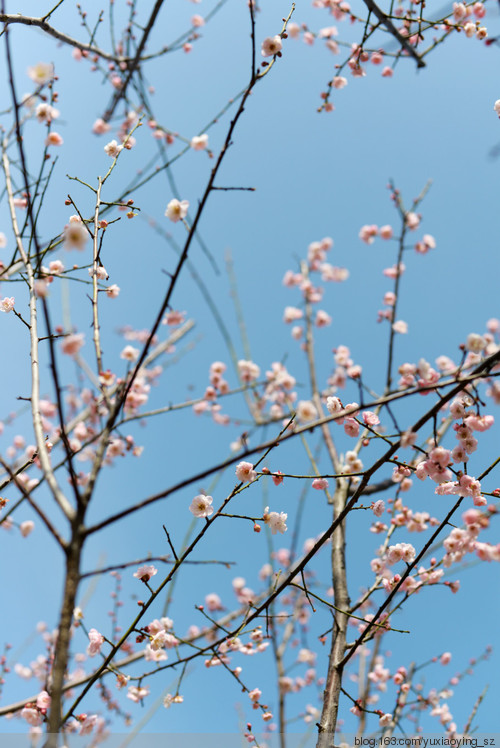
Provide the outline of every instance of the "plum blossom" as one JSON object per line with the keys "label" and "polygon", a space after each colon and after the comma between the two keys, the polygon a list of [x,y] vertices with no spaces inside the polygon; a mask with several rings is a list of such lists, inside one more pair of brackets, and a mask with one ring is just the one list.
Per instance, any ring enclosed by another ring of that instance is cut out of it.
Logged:
{"label": "plum blossom", "polygon": [[401,560],[410,563],[415,559],[416,553],[415,548],[411,544],[405,543],[399,543],[389,547],[387,555],[387,563],[391,565]]}
{"label": "plum blossom", "polygon": [[54,76],[54,67],[52,63],[39,62],[33,66],[27,68],[27,73],[30,79],[37,85],[43,85],[49,82]]}
{"label": "plum blossom", "polygon": [[187,215],[188,210],[189,206],[189,202],[186,200],[179,201],[178,199],[172,199],[168,204],[165,212],[165,216],[170,220],[175,223],[179,221],[184,219]]}
{"label": "plum blossom", "polygon": [[283,534],[286,532],[287,528],[286,522],[287,518],[287,514],[282,512],[269,512],[269,507],[266,507],[264,511],[263,517],[263,521],[270,527],[272,534],[276,534],[278,532]]}
{"label": "plum blossom", "polygon": [[191,140],[190,144],[192,149],[196,151],[200,151],[206,149],[208,146],[208,134],[204,133],[204,134],[198,136],[194,136]]}
{"label": "plum blossom", "polygon": [[64,270],[64,264],[59,260],[54,260],[49,263],[49,273],[53,275],[60,275]]}
{"label": "plum blossom", "polygon": [[86,243],[89,237],[89,234],[84,224],[81,220],[79,216],[75,215],[70,217],[69,222],[65,227],[63,233],[63,240],[65,249],[75,249],[80,251],[84,249]]}
{"label": "plum blossom", "polygon": [[39,709],[49,709],[51,704],[51,698],[47,691],[43,690],[39,694],[37,698],[36,705]]}
{"label": "plum blossom", "polygon": [[87,648],[87,654],[91,657],[93,657],[101,651],[101,647],[104,642],[104,636],[98,632],[95,628],[91,628],[88,633],[89,640],[89,644]]}
{"label": "plum blossom", "polygon": [[342,76],[335,76],[332,80],[332,84],[333,88],[339,90],[343,88],[348,85],[348,82],[346,78]]}
{"label": "plum blossom", "polygon": [[406,223],[407,227],[411,230],[415,230],[419,226],[420,222],[420,216],[417,214],[413,212],[408,212],[406,215]]}
{"label": "plum blossom", "polygon": [[323,310],[319,310],[316,312],[315,325],[318,327],[323,327],[331,325],[332,320],[331,316]]}
{"label": "plum blossom", "polygon": [[268,37],[263,41],[261,51],[262,56],[266,57],[273,56],[277,54],[281,51],[282,47],[282,40],[279,34],[272,37]]}
{"label": "plum blossom", "polygon": [[[331,396],[327,398],[326,405],[328,412],[332,415],[338,414],[344,410],[343,406],[339,398]],[[337,422],[342,423],[342,420]]]}
{"label": "plum blossom", "polygon": [[101,135],[106,133],[110,131],[111,126],[101,118],[98,118],[94,123],[92,128],[92,132],[97,135]]}
{"label": "plum blossom", "polygon": [[172,704],[176,704],[183,703],[183,696],[179,694],[177,694],[173,696],[169,693],[168,692],[163,701],[163,704],[165,708],[169,708]]}
{"label": "plum blossom", "polygon": [[487,345],[487,340],[482,336],[478,334],[472,333],[468,335],[465,346],[466,350],[470,351],[474,353],[479,353],[485,349]]}
{"label": "plum blossom", "polygon": [[128,344],[122,351],[119,358],[132,362],[136,360],[139,355],[139,350]]}
{"label": "plum blossom", "polygon": [[248,383],[254,381],[259,377],[260,373],[260,367],[251,361],[245,360],[238,360],[238,371],[241,381]]}
{"label": "plum blossom", "polygon": [[112,158],[116,158],[123,149],[123,145],[118,144],[118,142],[114,139],[108,143],[104,148],[105,152],[108,156]]}
{"label": "plum blossom", "polygon": [[31,726],[36,727],[42,724],[42,716],[40,712],[34,706],[28,705],[22,709],[21,713],[21,717],[27,721]]}
{"label": "plum blossom", "polygon": [[408,331],[408,325],[405,321],[401,320],[397,320],[392,326],[394,332],[402,334],[406,334]]}
{"label": "plum blossom", "polygon": [[253,481],[257,478],[257,474],[252,463],[242,461],[237,465],[235,473],[237,478],[242,482],[249,482]]}
{"label": "plum blossom", "polygon": [[323,478],[317,478],[312,481],[312,488],[318,490],[324,490],[328,488],[328,480]]}
{"label": "plum blossom", "polygon": [[224,610],[220,597],[215,593],[210,593],[205,596],[205,604],[208,610],[211,612],[221,611]]}
{"label": "plum blossom", "polygon": [[367,244],[372,244],[375,238],[378,234],[379,229],[377,225],[364,225],[360,230],[359,234],[359,238]]}
{"label": "plum blossom", "polygon": [[14,309],[15,299],[14,297],[4,297],[4,298],[0,300],[0,311],[7,313],[13,310]]}
{"label": "plum blossom", "polygon": [[41,102],[43,103],[38,104],[35,110],[35,115],[39,123],[43,123],[50,124],[53,120],[58,118],[60,114],[59,110],[56,109],[46,102]]}
{"label": "plum blossom", "polygon": [[22,537],[27,537],[33,530],[35,526],[34,522],[30,520],[26,520],[20,524],[20,530]]}
{"label": "plum blossom", "polygon": [[148,582],[151,578],[156,575],[158,570],[152,565],[145,565],[138,568],[136,572],[134,572],[133,576],[139,579],[144,582]]}
{"label": "plum blossom", "polygon": [[379,500],[373,503],[372,503],[370,507],[375,515],[375,516],[379,517],[384,513],[385,509],[385,504],[383,500]]}
{"label": "plum blossom", "polygon": [[213,498],[204,494],[200,494],[195,497],[192,501],[189,508],[190,512],[197,518],[207,518],[212,514],[214,510],[212,506]]}
{"label": "plum blossom", "polygon": [[284,311],[283,317],[283,321],[287,324],[300,319],[303,317],[303,311],[297,307],[287,306]]}
{"label": "plum blossom", "polygon": [[380,424],[380,421],[377,415],[371,411],[368,410],[363,412],[363,420],[366,425],[371,426],[375,426]]}
{"label": "plum blossom", "polygon": [[58,132],[53,131],[50,132],[45,141],[45,146],[61,146],[64,142],[62,137]]}
{"label": "plum blossom", "polygon": [[318,413],[316,408],[312,401],[304,401],[302,400],[298,402],[296,409],[297,417],[300,422],[305,423],[316,420],[318,417]]}
{"label": "plum blossom", "polygon": [[85,337],[83,333],[76,333],[65,336],[61,343],[61,351],[67,355],[75,356],[79,351],[84,344],[84,337]]}
{"label": "plum blossom", "polygon": [[106,294],[108,298],[112,298],[113,299],[118,297],[120,290],[119,286],[115,284],[113,284],[106,289]]}
{"label": "plum blossom", "polygon": [[128,689],[127,697],[135,703],[139,703],[141,701],[147,696],[149,695],[150,691],[149,687],[140,687],[130,686]]}

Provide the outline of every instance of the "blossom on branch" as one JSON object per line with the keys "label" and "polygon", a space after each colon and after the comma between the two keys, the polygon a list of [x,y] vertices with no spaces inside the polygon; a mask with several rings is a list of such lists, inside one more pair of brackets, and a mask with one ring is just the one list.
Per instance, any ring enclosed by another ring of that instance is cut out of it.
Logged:
{"label": "blossom on branch", "polygon": [[177,199],[172,199],[168,204],[165,212],[165,216],[170,220],[175,223],[179,221],[184,219],[187,215],[189,204],[187,200],[180,201]]}
{"label": "blossom on branch", "polygon": [[214,510],[212,506],[213,498],[204,494],[200,494],[195,497],[192,501],[189,509],[193,516],[199,518],[207,518],[212,514]]}
{"label": "blossom on branch", "polygon": [[262,56],[266,57],[273,56],[277,54],[281,51],[282,47],[282,40],[280,35],[276,35],[272,37],[268,37],[263,41],[261,51]]}

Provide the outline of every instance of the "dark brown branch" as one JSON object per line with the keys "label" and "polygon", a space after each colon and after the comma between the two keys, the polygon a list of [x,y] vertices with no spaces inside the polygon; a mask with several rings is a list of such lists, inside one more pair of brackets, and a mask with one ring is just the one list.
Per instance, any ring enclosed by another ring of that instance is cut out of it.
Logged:
{"label": "dark brown branch", "polygon": [[401,46],[409,55],[415,59],[418,68],[422,68],[426,66],[426,64],[410,43],[397,29],[388,17],[378,6],[373,0],[363,0],[369,11],[373,12],[380,22],[384,25],[394,38],[398,41]]}

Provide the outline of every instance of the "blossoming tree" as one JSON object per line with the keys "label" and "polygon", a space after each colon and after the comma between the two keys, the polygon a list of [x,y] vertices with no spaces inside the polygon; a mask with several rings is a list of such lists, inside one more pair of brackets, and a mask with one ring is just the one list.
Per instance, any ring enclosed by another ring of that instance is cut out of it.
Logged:
{"label": "blossoming tree", "polygon": [[[253,122],[253,139],[239,135],[274,75],[287,76],[287,53],[294,40],[323,46],[333,60],[315,105],[321,117],[332,116],[337,92],[374,69],[384,78],[432,65],[434,50],[461,34],[463,43],[487,43],[486,3],[457,3],[436,15],[419,2],[378,4],[316,0],[310,8],[264,9],[240,3],[234,56],[245,65],[230,97],[210,108],[190,131],[177,130],[190,91],[156,104],[163,87],[204,74],[196,50],[211,43],[211,25],[233,23],[234,6],[219,0],[200,15],[181,2],[167,21],[165,3],[111,2],[104,10],[61,1],[40,17],[2,7],[6,94],[2,110],[3,221],[0,305],[7,361],[16,360],[16,376],[2,392],[1,521],[12,568],[31,550],[23,592],[30,600],[26,612],[5,574],[7,607],[37,635],[38,654],[27,666],[11,620],[5,629],[0,712],[6,727],[43,735],[46,748],[70,743],[73,734],[91,736],[92,745],[139,722],[141,704],[162,732],[176,730],[206,729],[205,714],[196,725],[197,692],[216,687],[225,704],[233,693],[243,693],[243,735],[250,745],[286,745],[295,731],[322,748],[344,742],[342,731],[362,736],[418,735],[436,724],[450,740],[470,735],[485,695],[480,688],[465,716],[452,710],[453,689],[491,652],[482,642],[471,666],[441,682],[453,653],[419,637],[409,622],[439,594],[459,593],[459,569],[476,559],[474,574],[500,560],[493,527],[497,500],[494,408],[500,401],[500,321],[492,315],[481,330],[466,329],[454,344],[436,332],[440,355],[402,354],[401,343],[421,311],[403,307],[411,257],[426,263],[436,250],[435,236],[423,228],[422,206],[428,187],[410,202],[392,181],[388,186],[394,218],[391,224],[358,226],[357,245],[377,246],[392,257],[384,271],[383,305],[374,324],[385,338],[372,362],[362,360],[372,334],[364,320],[352,342],[332,315],[336,296],[351,284],[349,268],[334,264],[333,238],[326,237],[277,253],[287,299],[283,313],[247,277],[252,303],[241,301],[248,290],[228,253],[224,281],[232,296],[231,307],[212,289],[221,261],[222,211],[231,212],[234,199],[259,200],[238,162],[243,145],[261,168],[257,131],[265,138],[263,122]],[[263,333],[270,315],[282,316],[283,343],[273,342],[262,361],[252,356],[245,319],[256,317]],[[29,44],[35,30],[54,53],[57,62],[32,60]],[[71,107],[63,99],[78,74],[87,80],[85,96],[99,110],[91,119],[78,83]],[[355,305],[372,283],[366,274],[362,288],[351,286],[343,310]],[[209,335],[209,346],[194,338],[195,323]],[[217,70],[233,84],[235,72],[227,62]],[[213,210],[217,215],[207,241],[203,226]],[[393,657],[386,650],[413,636]],[[306,65],[322,65],[308,49]],[[40,624],[41,609],[53,617]]]}

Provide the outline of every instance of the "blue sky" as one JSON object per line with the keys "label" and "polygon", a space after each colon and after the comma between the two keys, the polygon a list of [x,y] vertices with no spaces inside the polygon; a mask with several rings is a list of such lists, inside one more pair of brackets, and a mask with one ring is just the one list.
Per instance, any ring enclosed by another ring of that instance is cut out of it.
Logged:
{"label": "blue sky", "polygon": [[[317,332],[318,374],[323,386],[332,368],[332,347],[348,345],[372,387],[382,390],[387,328],[376,323],[383,293],[391,288],[381,270],[395,262],[394,244],[378,240],[368,247],[357,238],[362,224],[398,224],[386,185],[391,178],[409,204],[431,178],[433,184],[422,206],[422,231],[436,236],[437,249],[423,257],[408,252],[399,315],[409,323],[409,334],[397,339],[396,362],[433,360],[442,353],[458,359],[458,347],[470,332],[483,332],[487,319],[498,316],[498,162],[488,154],[500,139],[499,124],[492,105],[499,96],[496,48],[456,34],[429,56],[427,68],[417,71],[410,61],[400,62],[392,79],[382,78],[376,66],[335,95],[336,112],[317,114],[320,94],[339,60],[318,44],[310,48],[301,41],[287,40],[280,60],[252,94],[217,182],[222,185],[255,187],[255,192],[220,192],[211,196],[199,230],[219,269],[219,275],[195,243],[189,258],[208,287],[231,335],[239,357],[246,357],[232,305],[224,255],[230,249],[253,359],[263,371],[282,359],[303,386],[298,397],[308,397],[305,358],[282,322],[283,306],[299,304],[299,292],[281,286],[285,271],[296,267],[310,242],[329,235],[335,240],[331,263],[349,268],[349,281],[329,288],[322,306],[333,316],[333,326]],[[86,216],[92,213],[92,195],[65,177],[68,173],[92,184],[110,163],[102,148],[108,140],[91,135],[92,124],[106,107],[110,91],[99,75],[34,29],[11,28],[18,93],[31,90],[25,68],[41,60],[54,62],[59,79],[58,130],[64,139],[40,227],[44,238],[57,235],[70,217],[64,200],[69,191]],[[207,26],[189,56],[180,51],[157,59],[146,70],[157,120],[188,139],[200,131],[248,81],[250,45],[246,3],[228,2]],[[147,329],[155,316],[176,258],[170,246],[148,227],[149,216],[182,244],[183,228],[164,219],[165,206],[174,194],[163,173],[133,195],[146,220],[119,221],[106,239],[104,264],[122,294],[102,304],[106,365],[118,371],[123,340],[113,330],[125,324]],[[90,516],[93,521],[229,456],[229,443],[243,431],[240,423],[224,428],[182,412],[152,419],[146,429],[135,425],[132,435],[146,448],[140,460],[126,458],[102,475]],[[483,564],[460,574],[462,589],[455,597],[439,586],[410,601],[398,625],[413,632],[392,638],[390,668],[453,651],[453,675],[494,642],[498,612],[498,567]],[[25,665],[42,650],[29,639],[37,620],[56,626],[62,559],[40,526],[22,543],[17,534],[2,533],[1,555],[4,567],[17,570],[4,576],[4,599],[16,615],[16,626],[3,617],[0,640],[9,641]],[[217,483],[192,486],[92,539],[85,554],[83,568],[168,552],[161,524],[170,525],[179,545],[191,522],[187,508],[196,488],[222,498],[233,485],[232,471]],[[210,591],[218,591],[228,608],[232,605],[231,579],[239,574],[256,590],[258,570],[266,558],[266,540],[228,521],[220,533],[207,538],[199,557],[238,560],[236,569],[188,567],[175,591],[173,614],[181,632],[195,621],[193,607]],[[212,360],[230,361],[224,340],[186,268],[174,292],[173,307],[186,310],[196,327],[179,347],[179,362],[166,370],[150,398],[153,407],[203,394]],[[183,683],[184,706],[154,713],[143,729],[158,732],[219,732],[221,702],[226,732],[236,732],[240,718],[234,704],[248,702],[224,673],[197,667]],[[2,314],[1,329],[10,365],[3,367],[4,414],[20,409],[15,397],[29,394],[27,337],[18,320]],[[494,653],[457,692],[449,706],[460,724],[487,682],[491,686],[477,719],[483,731],[496,729],[498,655]],[[348,530],[352,596],[372,578],[368,566],[377,542],[367,532],[368,518],[355,516]],[[71,304],[71,324],[88,335],[84,353],[92,363],[88,302],[77,283],[52,289],[53,319],[66,319]],[[213,164],[206,154],[189,151],[172,170],[181,197],[196,205]],[[213,4],[181,1],[166,7],[150,44],[151,51],[176,38],[195,11],[205,15]],[[148,160],[156,148],[146,125],[137,132],[137,147],[123,155],[107,187],[112,198]],[[106,627],[111,581],[106,577],[84,594],[87,626]],[[251,511],[267,504],[294,517],[300,488],[289,482],[268,496],[258,488],[248,502]],[[275,0],[257,14],[257,41],[279,32],[289,6]],[[301,541],[320,533],[330,522],[322,497],[308,496]],[[269,704],[276,704],[271,658],[245,658],[245,678],[269,686]],[[294,20],[316,30],[333,23],[327,13],[298,0]],[[65,2],[51,22],[77,36],[83,34],[73,4]],[[306,456],[298,447],[285,448],[276,467],[308,471]],[[34,164],[40,157],[44,133],[35,121],[27,124],[25,138]],[[12,701],[38,689],[10,675],[1,703]],[[410,505],[440,514],[432,490],[417,486]],[[230,112],[210,129],[210,147],[217,153],[229,124]],[[1,437],[1,452],[30,424],[25,413]],[[129,578],[124,585],[124,622],[137,605],[130,595],[140,593]],[[494,437],[485,437],[485,463],[478,459],[477,474],[496,455]],[[236,420],[247,416],[236,395],[224,409]],[[326,674],[326,653],[311,636],[310,646],[318,652],[318,676]],[[450,674],[435,668],[425,681],[442,687]],[[5,200],[0,206],[0,226],[12,246]],[[317,700],[313,693],[291,699],[298,711]],[[341,37],[355,42],[356,30],[337,23]],[[2,284],[2,294],[23,298],[22,288]],[[40,14],[40,2],[23,2],[22,13]],[[494,36],[498,21],[495,6],[486,23]],[[3,721],[2,730],[18,732],[20,723]],[[76,383],[75,369],[62,362],[63,372]],[[408,419],[423,405],[420,401],[408,407]],[[168,672],[160,689],[173,688]],[[0,110],[10,104],[5,86]],[[149,709],[130,706],[141,718]],[[352,729],[356,722],[347,712],[346,725]],[[32,518],[24,506],[18,520]],[[489,541],[498,537],[494,521]],[[51,393],[48,371],[44,392]],[[110,43],[103,32],[100,46]]]}

